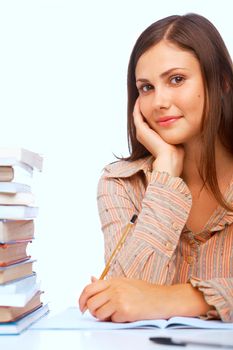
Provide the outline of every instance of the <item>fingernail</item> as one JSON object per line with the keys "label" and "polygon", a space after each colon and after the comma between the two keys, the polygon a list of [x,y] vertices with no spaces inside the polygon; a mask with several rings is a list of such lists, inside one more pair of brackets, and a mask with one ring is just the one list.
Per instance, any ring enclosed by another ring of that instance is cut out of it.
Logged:
{"label": "fingernail", "polygon": [[85,306],[81,312],[82,312],[83,315],[87,310],[87,307]]}

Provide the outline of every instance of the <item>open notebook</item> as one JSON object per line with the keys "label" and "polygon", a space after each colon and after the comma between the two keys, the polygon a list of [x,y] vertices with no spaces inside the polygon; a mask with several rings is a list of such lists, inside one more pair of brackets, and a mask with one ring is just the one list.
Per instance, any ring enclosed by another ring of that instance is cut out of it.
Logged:
{"label": "open notebook", "polygon": [[93,317],[87,311],[83,316],[77,307],[70,307],[64,311],[52,317],[46,317],[42,319],[32,326],[31,329],[71,330],[107,330],[122,329],[145,328],[162,328],[160,329],[169,328],[195,328],[218,329],[229,329],[233,330],[233,323],[225,323],[221,321],[211,320],[206,321],[197,318],[185,317],[174,317],[168,320],[145,320],[128,323],[121,323],[105,322],[99,321]]}

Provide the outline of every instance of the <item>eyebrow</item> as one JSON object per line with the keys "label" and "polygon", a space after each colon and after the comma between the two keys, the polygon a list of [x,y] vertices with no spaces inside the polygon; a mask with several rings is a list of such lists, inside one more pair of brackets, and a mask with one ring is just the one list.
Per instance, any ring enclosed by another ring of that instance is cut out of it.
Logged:
{"label": "eyebrow", "polygon": [[[180,69],[183,70],[187,70],[187,68],[179,67],[174,67],[164,72],[159,76],[162,78],[163,78],[170,74],[172,71]],[[140,78],[135,81],[137,82],[146,82],[150,81],[148,79]]]}

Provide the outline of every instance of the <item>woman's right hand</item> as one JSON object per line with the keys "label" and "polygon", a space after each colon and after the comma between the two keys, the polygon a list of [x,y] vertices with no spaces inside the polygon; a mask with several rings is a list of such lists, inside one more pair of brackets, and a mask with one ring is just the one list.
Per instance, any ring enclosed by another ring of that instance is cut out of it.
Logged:
{"label": "woman's right hand", "polygon": [[169,173],[172,176],[180,176],[183,170],[184,150],[182,145],[178,145],[174,146],[167,143],[161,138],[159,134],[154,131],[148,124],[145,120],[140,110],[139,101],[139,97],[135,104],[133,114],[134,118],[134,122],[136,129],[136,136],[138,141],[154,156],[155,160],[153,163],[153,170]]}

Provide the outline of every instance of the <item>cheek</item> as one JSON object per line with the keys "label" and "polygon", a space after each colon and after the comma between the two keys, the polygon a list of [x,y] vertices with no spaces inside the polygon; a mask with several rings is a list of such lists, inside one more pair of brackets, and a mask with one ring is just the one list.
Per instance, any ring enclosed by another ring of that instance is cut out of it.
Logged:
{"label": "cheek", "polygon": [[150,100],[149,96],[145,97],[140,97],[139,100],[140,110],[144,118],[149,122],[150,119],[152,114],[152,104]]}
{"label": "cheek", "polygon": [[195,95],[197,96],[193,96],[193,98],[188,105],[186,102],[186,109],[193,115],[195,115],[196,120],[199,121],[202,119],[204,106],[204,97],[200,94]]}
{"label": "cheek", "polygon": [[178,105],[182,106],[186,111],[192,111],[194,112],[202,115],[203,110],[204,106],[204,95],[205,97],[204,88],[200,85],[202,84],[198,84],[192,88],[188,89],[185,89],[180,96],[179,101],[177,98],[177,101]]}
{"label": "cheek", "polygon": [[202,93],[198,93],[198,92],[190,94],[186,92],[183,93],[185,94],[183,94],[177,98],[176,97],[175,103],[178,109],[187,117],[195,118],[197,122],[198,121],[202,118],[204,105],[204,97]]}

